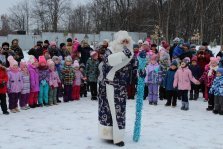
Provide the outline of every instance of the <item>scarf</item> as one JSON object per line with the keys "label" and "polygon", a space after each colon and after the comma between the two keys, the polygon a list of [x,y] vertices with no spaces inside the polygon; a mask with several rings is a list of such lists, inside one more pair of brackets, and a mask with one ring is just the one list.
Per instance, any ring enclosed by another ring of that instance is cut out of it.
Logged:
{"label": "scarf", "polygon": [[211,76],[213,72],[213,71],[217,71],[218,67],[219,66],[212,67],[211,65],[210,68],[208,72],[208,76]]}

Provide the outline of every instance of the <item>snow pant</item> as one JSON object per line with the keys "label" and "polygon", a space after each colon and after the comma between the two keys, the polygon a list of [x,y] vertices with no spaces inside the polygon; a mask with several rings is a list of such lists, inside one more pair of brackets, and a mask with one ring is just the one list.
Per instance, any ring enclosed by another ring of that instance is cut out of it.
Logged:
{"label": "snow pant", "polygon": [[49,104],[57,104],[57,92],[58,88],[52,88],[54,89],[50,88],[49,93]]}
{"label": "snow pant", "polygon": [[72,100],[79,100],[80,98],[80,86],[74,85],[72,89]]}
{"label": "snow pant", "polygon": [[64,85],[64,102],[67,102],[72,101],[72,85]]}
{"label": "snow pant", "polygon": [[215,102],[214,109],[214,110],[219,111],[217,112],[222,113],[223,111],[223,96],[215,96],[214,99],[214,104]]}
{"label": "snow pant", "polygon": [[97,98],[97,82],[89,82],[91,94],[92,98]]}
{"label": "snow pant", "polygon": [[38,101],[39,104],[43,104],[43,102],[46,104],[48,104],[48,98],[49,90],[49,86],[47,83],[43,85],[41,83],[40,85],[40,89]]}
{"label": "snow pant", "polygon": [[182,103],[182,107],[187,108],[188,110],[189,106],[188,94],[188,90],[179,90],[179,93],[181,97]]}
{"label": "snow pant", "polygon": [[176,106],[177,100],[177,91],[175,90],[166,90],[167,104],[167,105],[171,105],[172,103],[172,106]]}
{"label": "snow pant", "polygon": [[128,99],[134,99],[136,90],[135,85],[135,83],[131,83],[133,84],[129,84],[127,87]]}
{"label": "snow pant", "polygon": [[166,95],[165,94],[165,88],[161,86],[159,88],[159,98],[160,100],[167,99]]}
{"label": "snow pant", "polygon": [[21,93],[10,93],[8,94],[9,98],[9,108],[10,110],[14,109],[18,107],[18,100],[20,99],[21,95]]}
{"label": "snow pant", "polygon": [[[209,92],[208,96],[208,108],[210,109],[214,109],[214,104],[215,106],[214,99],[214,94],[211,94]],[[210,88],[206,88],[208,89],[208,93],[210,89]]]}
{"label": "snow pant", "polygon": [[87,96],[87,84],[85,82],[82,86],[81,84],[80,91],[80,95],[82,98],[83,94],[85,96]]}
{"label": "snow pant", "polygon": [[30,94],[31,93],[27,93],[25,94],[21,94],[21,97],[19,101],[20,107],[24,107],[27,106]]}
{"label": "snow pant", "polygon": [[57,98],[56,96],[57,100],[59,100],[59,97],[63,97],[63,88],[61,84],[57,89]]}
{"label": "snow pant", "polygon": [[190,96],[190,100],[197,100],[199,96],[199,86],[194,84],[191,84]]}
{"label": "snow pant", "polygon": [[149,85],[145,84],[144,89],[144,101],[148,96],[148,86]]}
{"label": "snow pant", "polygon": [[149,92],[148,98],[149,102],[156,103],[157,103],[158,97],[158,84],[148,84],[148,88]]}
{"label": "snow pant", "polygon": [[4,114],[4,112],[7,112],[7,108],[6,99],[6,94],[0,94],[0,100],[1,108]]}
{"label": "snow pant", "polygon": [[204,93],[203,94],[205,95],[203,95],[206,101],[210,100],[209,99],[209,90],[211,89],[205,86],[204,89]]}
{"label": "snow pant", "polygon": [[32,106],[37,104],[38,96],[38,92],[30,92],[29,101],[29,106]]}

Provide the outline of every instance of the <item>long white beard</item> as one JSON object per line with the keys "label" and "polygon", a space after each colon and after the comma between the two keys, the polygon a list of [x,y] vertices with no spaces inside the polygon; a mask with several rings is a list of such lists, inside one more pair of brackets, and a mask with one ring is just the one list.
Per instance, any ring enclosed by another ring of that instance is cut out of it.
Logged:
{"label": "long white beard", "polygon": [[[112,53],[116,53],[121,52],[123,51],[124,45],[117,42],[118,41],[112,41],[114,42],[110,43],[110,47],[112,51]],[[126,46],[131,52],[132,54],[133,52],[133,43],[131,42],[127,45]]]}

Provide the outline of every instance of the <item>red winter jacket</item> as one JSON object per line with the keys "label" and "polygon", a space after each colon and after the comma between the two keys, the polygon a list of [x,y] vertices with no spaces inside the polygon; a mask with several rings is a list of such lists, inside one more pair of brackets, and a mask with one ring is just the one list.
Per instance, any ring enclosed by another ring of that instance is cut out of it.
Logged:
{"label": "red winter jacket", "polygon": [[209,53],[201,51],[198,51],[197,56],[197,64],[200,66],[202,73],[205,71],[205,67],[208,63],[209,65],[211,55]]}
{"label": "red winter jacket", "polygon": [[[8,77],[7,72],[5,67],[1,67],[0,65],[0,94],[5,94],[7,91],[7,87]],[[6,85],[3,85],[4,84]]]}

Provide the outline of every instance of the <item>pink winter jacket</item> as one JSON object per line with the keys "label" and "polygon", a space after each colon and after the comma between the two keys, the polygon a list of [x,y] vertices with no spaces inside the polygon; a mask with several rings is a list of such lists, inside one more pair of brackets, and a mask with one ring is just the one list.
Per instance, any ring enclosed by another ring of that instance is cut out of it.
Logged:
{"label": "pink winter jacket", "polygon": [[49,85],[55,87],[56,89],[59,85],[59,83],[61,83],[59,76],[57,72],[58,71],[50,71],[49,84]]}
{"label": "pink winter jacket", "polygon": [[173,86],[174,88],[178,87],[178,90],[191,90],[191,81],[196,84],[197,82],[197,80],[192,76],[192,72],[191,71],[188,67],[184,68],[182,68],[180,67],[177,71],[174,77],[174,82]]}

